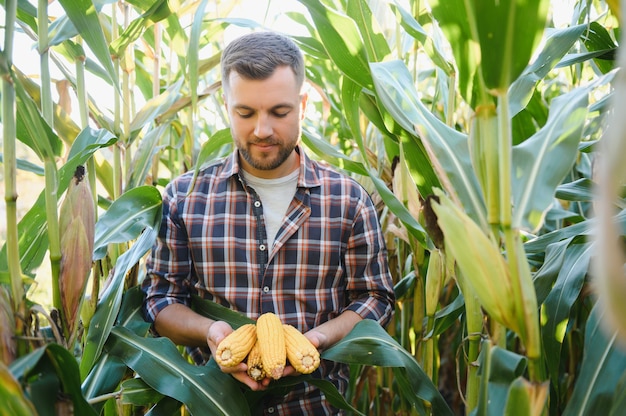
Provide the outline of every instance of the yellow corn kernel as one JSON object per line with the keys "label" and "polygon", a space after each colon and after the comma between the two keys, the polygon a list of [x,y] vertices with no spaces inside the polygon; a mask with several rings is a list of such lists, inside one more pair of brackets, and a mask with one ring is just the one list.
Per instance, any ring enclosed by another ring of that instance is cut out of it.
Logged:
{"label": "yellow corn kernel", "polygon": [[247,362],[247,373],[250,377],[256,381],[261,381],[265,376],[265,372],[263,367],[262,362],[259,344],[257,340],[248,355]]}
{"label": "yellow corn kernel", "polygon": [[283,325],[286,349],[286,355],[291,365],[297,371],[302,374],[309,374],[319,367],[320,361],[320,356],[318,351],[314,345],[296,328],[287,324]]}
{"label": "yellow corn kernel", "polygon": [[268,376],[276,380],[282,376],[286,363],[286,352],[284,335],[284,331],[279,317],[273,313],[269,312],[261,315],[257,321],[257,335],[262,361],[263,368]]}
{"label": "yellow corn kernel", "polygon": [[244,360],[244,359],[248,354],[256,341],[256,330],[255,325],[250,323],[251,324],[244,324],[226,337],[219,343],[215,357],[216,361],[220,366],[227,367],[235,366]]}

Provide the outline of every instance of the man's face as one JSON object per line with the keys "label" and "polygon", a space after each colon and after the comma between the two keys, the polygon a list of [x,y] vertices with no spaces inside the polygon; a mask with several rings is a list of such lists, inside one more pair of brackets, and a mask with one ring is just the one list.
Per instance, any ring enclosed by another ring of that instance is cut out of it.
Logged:
{"label": "man's face", "polygon": [[230,73],[224,99],[231,124],[231,133],[241,156],[240,162],[245,170],[256,176],[264,178],[277,178],[292,172],[298,165],[298,157],[294,150],[299,140],[307,95],[302,93],[296,83],[295,75],[290,67],[284,66],[276,69],[270,78],[263,80],[250,80],[242,77],[234,71]]}

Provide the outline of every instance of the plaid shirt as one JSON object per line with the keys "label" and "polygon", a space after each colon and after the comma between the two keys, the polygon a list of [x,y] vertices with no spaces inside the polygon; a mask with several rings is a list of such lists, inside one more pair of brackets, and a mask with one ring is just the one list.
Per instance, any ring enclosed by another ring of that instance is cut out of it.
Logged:
{"label": "plaid shirt", "polygon": [[[189,172],[176,179],[166,187],[163,205],[163,219],[158,240],[147,263],[147,276],[142,285],[146,295],[145,311],[147,319],[153,322],[160,310],[173,303],[189,304],[192,292],[256,319],[260,314],[272,311],[284,321],[305,332],[337,316],[345,310],[352,310],[365,319],[373,319],[386,326],[393,314],[394,294],[386,257],[386,248],[374,206],[367,192],[354,180],[312,160],[298,147],[300,166],[296,192],[271,248],[267,246],[263,217],[263,205],[254,190],[240,177],[237,151],[201,170],[191,191],[193,173]],[[267,408],[285,415],[298,414],[319,414],[330,409],[319,391],[314,386],[304,385],[287,395],[265,404]],[[328,379],[344,394],[349,378],[346,365],[325,361],[314,375]],[[201,365],[203,359],[196,353],[193,358]]]}

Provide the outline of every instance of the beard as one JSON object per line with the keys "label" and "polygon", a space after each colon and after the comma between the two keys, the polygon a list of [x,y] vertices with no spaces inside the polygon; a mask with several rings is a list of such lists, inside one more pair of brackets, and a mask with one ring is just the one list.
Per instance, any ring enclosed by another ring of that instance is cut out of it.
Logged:
{"label": "beard", "polygon": [[249,144],[245,144],[239,143],[238,148],[240,156],[255,169],[262,170],[272,170],[277,168],[285,162],[294,150],[297,145],[298,140],[293,140],[286,143],[276,142],[270,139],[256,140],[254,143],[263,143],[278,146],[278,154],[271,153],[263,154],[256,156],[252,155]]}

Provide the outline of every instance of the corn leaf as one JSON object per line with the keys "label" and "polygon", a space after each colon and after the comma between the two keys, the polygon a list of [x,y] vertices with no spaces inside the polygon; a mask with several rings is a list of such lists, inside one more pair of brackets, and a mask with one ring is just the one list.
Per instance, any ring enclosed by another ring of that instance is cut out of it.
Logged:
{"label": "corn leaf", "polygon": [[[126,328],[114,327],[105,347],[110,354],[117,356],[139,375],[144,382],[160,393],[173,398],[185,404],[193,415],[219,414],[244,416],[250,414],[245,397],[243,395],[238,382],[229,375],[221,372],[215,363],[204,366],[196,366],[186,361],[172,342],[166,338],[145,338],[136,335]],[[228,400],[223,399],[228,396]]]}
{"label": "corn leaf", "polygon": [[113,276],[106,289],[102,294],[95,312],[92,318],[86,340],[80,365],[81,373],[83,380],[91,370],[101,353],[110,331],[118,317],[124,289],[124,279],[126,275],[152,247],[156,238],[157,232],[156,228],[147,227],[143,232],[132,247],[121,255],[117,261]]}
{"label": "corn leaf", "polygon": [[558,379],[558,372],[561,367],[560,363],[562,346],[567,331],[569,319],[574,304],[579,297],[587,275],[592,254],[593,246],[590,242],[585,244],[570,244],[565,250],[563,260],[556,280],[549,294],[543,304],[543,313],[546,318],[542,328],[542,339],[548,370],[552,380]]}
{"label": "corn leaf", "polygon": [[62,393],[71,400],[75,413],[87,416],[97,414],[83,397],[80,387],[80,379],[78,365],[76,360],[69,351],[60,345],[52,343],[39,348],[30,353],[19,358],[11,364],[10,369],[14,377],[24,383],[27,379],[31,389],[31,394],[38,397],[32,397],[35,406],[39,414],[48,414],[50,404],[56,401],[41,400],[42,396],[57,398]]}
{"label": "corn leaf", "polygon": [[159,191],[153,186],[141,186],[130,190],[121,195],[99,219],[96,225],[94,251],[94,260],[102,259],[105,255],[108,244],[126,242],[134,239],[147,227],[157,230],[161,220],[162,199]]}
{"label": "corn leaf", "polygon": [[318,30],[321,41],[328,55],[343,73],[364,88],[372,90],[373,85],[368,65],[369,58],[366,51],[363,40],[356,24],[351,18],[325,5],[318,0],[298,0],[306,6]]}
{"label": "corn leaf", "polygon": [[322,353],[322,358],[349,364],[373,365],[387,367],[394,367],[394,371],[405,371],[410,385],[401,388],[412,391],[413,395],[430,402],[434,415],[452,415],[453,413],[439,392],[411,354],[399,345],[379,324],[371,320],[363,320],[357,324],[351,332],[343,339]]}
{"label": "corn leaf", "polygon": [[600,304],[595,305],[586,323],[584,353],[580,370],[571,398],[563,412],[563,416],[574,416],[608,414],[612,406],[615,387],[622,378],[626,371],[626,354],[623,348],[617,341],[617,334],[606,332],[603,322],[606,318]]}
{"label": "corn leaf", "polygon": [[413,83],[412,78],[405,64],[401,61],[395,61],[371,64],[377,94],[386,108],[403,128],[410,132],[418,132],[421,139],[428,151],[433,165],[440,175],[442,183],[450,183],[446,190],[455,195],[471,217],[481,224],[485,224],[485,208],[483,198],[471,162],[467,136],[451,128],[443,123],[422,104],[414,87],[410,87]]}

